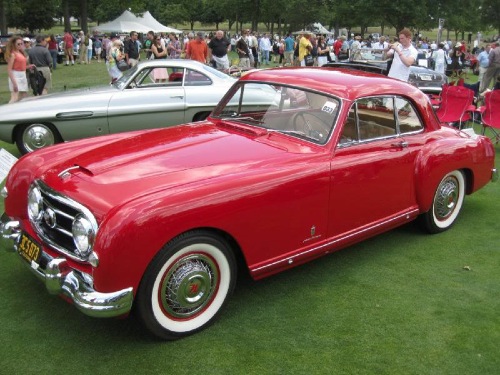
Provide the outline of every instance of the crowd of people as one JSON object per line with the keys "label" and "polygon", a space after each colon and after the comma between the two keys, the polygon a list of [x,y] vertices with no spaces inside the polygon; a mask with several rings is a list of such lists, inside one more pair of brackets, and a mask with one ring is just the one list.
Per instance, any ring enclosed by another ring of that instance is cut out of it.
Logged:
{"label": "crowd of people", "polygon": [[[51,71],[56,68],[60,48],[64,51],[64,65],[89,64],[94,60],[98,62],[105,61],[112,83],[120,78],[125,70],[138,64],[142,52],[146,59],[191,59],[227,71],[233,64],[243,68],[255,68],[275,64],[283,66],[321,66],[330,61],[359,60],[364,48],[379,49],[390,63],[388,76],[407,81],[409,74],[409,67],[414,64],[422,53],[433,63],[433,69],[442,73],[452,69],[452,76],[459,76],[464,68],[466,58],[471,54],[478,55],[480,92],[484,92],[500,75],[500,43],[487,44],[482,47],[476,46],[470,51],[464,41],[454,43],[447,41],[437,44],[426,39],[415,39],[406,27],[392,40],[386,36],[362,38],[360,34],[342,35],[335,38],[331,35],[315,35],[308,31],[280,36],[248,30],[229,36],[222,29],[210,34],[199,32],[182,35],[149,32],[141,39],[135,30],[124,37],[114,33],[101,35],[79,32],[75,35],[67,30],[62,37],[38,35],[34,41],[26,37],[14,36],[8,41],[6,56],[8,62],[9,88],[11,92],[11,103],[20,100],[28,94],[26,71],[35,68],[41,71],[46,81],[42,94],[46,93],[51,87]],[[154,80],[161,82],[166,79],[159,70]],[[238,61],[230,61],[229,52],[237,53]]]}

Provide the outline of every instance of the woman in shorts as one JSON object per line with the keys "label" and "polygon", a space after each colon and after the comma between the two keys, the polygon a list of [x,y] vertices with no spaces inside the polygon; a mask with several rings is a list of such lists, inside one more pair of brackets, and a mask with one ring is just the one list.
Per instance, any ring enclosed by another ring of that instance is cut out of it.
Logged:
{"label": "woman in shorts", "polygon": [[22,37],[18,36],[13,36],[8,42],[6,47],[5,58],[8,63],[7,67],[9,88],[11,95],[10,103],[16,102],[27,96],[28,88],[28,83],[26,74],[27,64],[27,58],[24,52],[24,43]]}

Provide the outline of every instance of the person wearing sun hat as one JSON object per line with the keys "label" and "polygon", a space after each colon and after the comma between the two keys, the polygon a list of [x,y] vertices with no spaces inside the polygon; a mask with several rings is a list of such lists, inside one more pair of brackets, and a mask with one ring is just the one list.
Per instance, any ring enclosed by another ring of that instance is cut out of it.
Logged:
{"label": "person wearing sun hat", "polygon": [[462,54],[461,50],[462,44],[459,42],[457,42],[452,49],[450,53],[451,62],[451,66],[450,67],[453,73],[452,72],[452,77],[455,78],[459,77],[462,70],[461,59]]}
{"label": "person wearing sun hat", "polygon": [[351,61],[360,60],[361,58],[361,35],[357,34],[354,36],[354,40],[352,43],[350,47],[350,59]]}
{"label": "person wearing sun hat", "polygon": [[26,54],[27,54],[32,47],[32,42],[30,38],[26,37],[24,37],[23,40],[24,46],[24,50]]}

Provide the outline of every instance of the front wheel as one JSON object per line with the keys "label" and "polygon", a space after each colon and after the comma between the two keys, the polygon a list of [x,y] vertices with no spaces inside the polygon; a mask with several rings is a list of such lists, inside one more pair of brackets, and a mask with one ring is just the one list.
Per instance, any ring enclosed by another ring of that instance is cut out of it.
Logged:
{"label": "front wheel", "polygon": [[459,214],[464,200],[465,192],[465,180],[462,172],[457,170],[447,174],[441,181],[436,190],[434,197],[432,206],[430,210],[422,215],[422,221],[426,230],[427,230],[431,233],[437,233],[442,232],[448,229],[452,226]]}
{"label": "front wheel", "polygon": [[39,149],[62,142],[62,140],[57,130],[52,124],[34,123],[33,124],[23,125],[16,133],[16,139],[15,139],[17,147],[22,154],[26,154]]}
{"label": "front wheel", "polygon": [[205,328],[213,322],[225,304],[234,289],[236,277],[236,265],[234,256],[229,245],[221,238],[205,231],[194,231],[180,236],[173,240],[161,250],[148,267],[138,289],[136,306],[139,317],[148,330],[162,339],[173,340],[195,333]]}
{"label": "front wheel", "polygon": [[193,123],[194,122],[204,121],[210,114],[210,112],[201,112],[194,115],[193,119]]}

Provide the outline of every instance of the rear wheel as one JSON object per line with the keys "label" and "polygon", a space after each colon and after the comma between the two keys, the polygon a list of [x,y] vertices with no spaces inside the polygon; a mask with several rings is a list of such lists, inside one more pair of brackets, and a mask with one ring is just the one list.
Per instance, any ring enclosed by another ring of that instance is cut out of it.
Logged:
{"label": "rear wheel", "polygon": [[422,215],[422,220],[425,228],[431,233],[438,233],[447,230],[452,226],[459,214],[464,200],[465,192],[465,180],[462,172],[457,170],[447,174],[441,181],[435,193],[432,206],[430,210]]}
{"label": "rear wheel", "polygon": [[34,123],[20,126],[20,127],[16,133],[15,140],[17,147],[22,155],[63,141],[57,130],[52,124]]}
{"label": "rear wheel", "polygon": [[162,339],[173,340],[195,333],[205,328],[214,321],[234,289],[236,277],[236,263],[232,252],[228,244],[221,238],[206,231],[193,231],[180,236],[167,244],[153,260],[147,269],[138,290],[136,306],[139,317],[148,330]]}

